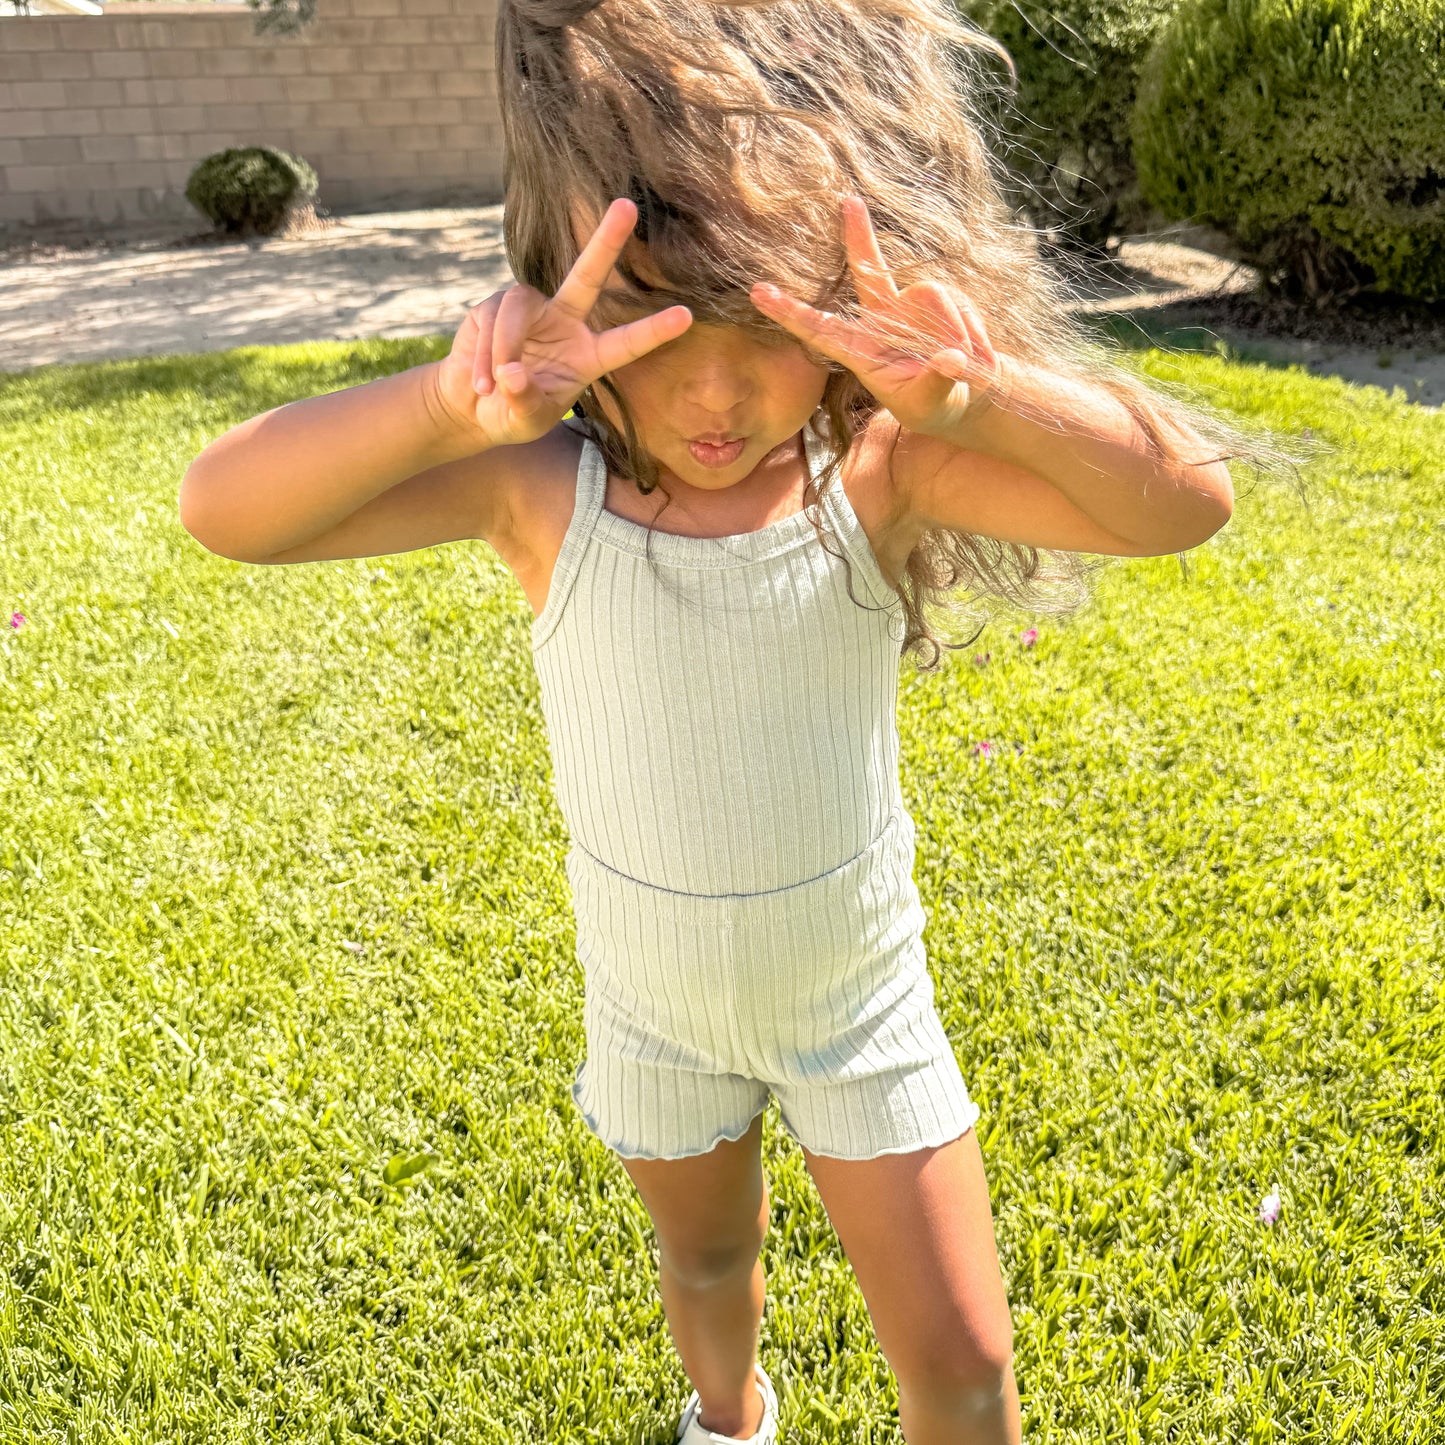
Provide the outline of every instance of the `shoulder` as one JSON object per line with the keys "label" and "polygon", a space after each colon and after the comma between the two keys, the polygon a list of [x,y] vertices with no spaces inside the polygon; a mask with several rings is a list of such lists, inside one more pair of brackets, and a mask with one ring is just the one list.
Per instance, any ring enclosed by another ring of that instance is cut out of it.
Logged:
{"label": "shoulder", "polygon": [[892,414],[880,408],[858,426],[843,464],[839,480],[859,521],[878,552],[907,549],[910,520],[906,480],[913,465],[912,434],[904,432]]}
{"label": "shoulder", "polygon": [[504,552],[508,543],[525,542],[537,515],[554,507],[564,491],[570,499],[582,449],[582,438],[561,421],[546,434],[530,442],[490,449],[462,462],[487,479],[493,501],[485,515],[478,515],[476,537]]}
{"label": "shoulder", "polygon": [[494,533],[484,537],[517,573],[544,558],[554,558],[571,518],[575,497],[577,476],[584,445],[584,424],[568,418],[558,423],[547,434],[531,442],[502,449],[496,454],[506,453],[504,489],[506,496]]}

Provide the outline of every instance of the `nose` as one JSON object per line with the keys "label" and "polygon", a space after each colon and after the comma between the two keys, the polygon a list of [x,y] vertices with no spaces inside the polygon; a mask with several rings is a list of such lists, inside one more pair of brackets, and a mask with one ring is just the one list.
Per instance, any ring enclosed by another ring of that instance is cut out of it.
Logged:
{"label": "nose", "polygon": [[738,366],[715,362],[700,362],[691,366],[681,388],[682,399],[700,416],[717,419],[720,427],[725,428],[738,410],[748,399],[753,389],[751,379]]}

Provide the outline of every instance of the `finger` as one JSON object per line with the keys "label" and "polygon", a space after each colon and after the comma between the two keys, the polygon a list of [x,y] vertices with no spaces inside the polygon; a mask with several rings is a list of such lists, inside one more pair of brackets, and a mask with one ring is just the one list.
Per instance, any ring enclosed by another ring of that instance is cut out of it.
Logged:
{"label": "finger", "polygon": [[958,348],[949,348],[937,353],[928,361],[932,369],[951,379],[967,383],[975,379],[976,369],[968,356]]}
{"label": "finger", "polygon": [[881,251],[865,201],[861,197],[851,196],[844,200],[844,234],[848,263],[861,301],[865,308],[885,310],[898,299],[898,290],[887,262]]}
{"label": "finger", "polygon": [[996,352],[988,338],[986,330],[980,314],[972,302],[966,296],[959,296],[956,307],[966,327],[967,333],[976,353],[996,364],[997,360]]}
{"label": "finger", "polygon": [[967,297],[955,294],[951,289],[933,282],[920,283],[919,289],[928,291],[955,331],[953,341],[965,355],[970,355],[986,363],[994,360],[994,351],[988,340],[979,313]]}
{"label": "finger", "polygon": [[628,197],[614,199],[552,299],[552,304],[576,319],[584,321],[589,316],[610,273],[636,223],[637,207]]}
{"label": "finger", "polygon": [[499,392],[503,393],[514,411],[521,415],[526,415],[536,409],[545,399],[541,389],[537,386],[530,372],[524,364],[514,362],[505,365],[498,370],[497,384]]}
{"label": "finger", "polygon": [[638,359],[685,332],[692,325],[693,315],[686,306],[675,306],[633,322],[607,330],[597,335],[596,362],[602,375]]}
{"label": "finger", "polygon": [[471,371],[471,377],[474,390],[481,395],[486,395],[491,391],[493,383],[492,368],[492,347],[495,318],[505,292],[500,290],[472,309],[468,313],[477,332],[477,337]]}
{"label": "finger", "polygon": [[969,345],[969,334],[948,290],[936,282],[926,281],[908,287],[901,298],[899,312],[916,334],[932,339],[936,347],[965,346]]}
{"label": "finger", "polygon": [[534,288],[516,284],[505,292],[499,305],[492,330],[491,359],[493,374],[502,366],[521,361],[524,341],[546,304],[546,298]]}
{"label": "finger", "polygon": [[942,288],[942,295],[950,314],[967,338],[967,345],[955,348],[956,353],[965,359],[968,374],[959,378],[975,385],[989,386],[997,382],[999,365],[997,354],[989,342],[977,310],[967,298],[961,295],[956,298],[950,291]]}
{"label": "finger", "polygon": [[751,296],[756,306],[796,337],[826,357],[850,368],[860,362],[878,364],[882,359],[878,345],[856,327],[841,317],[821,311],[788,295],[767,283],[760,283],[752,289]]}

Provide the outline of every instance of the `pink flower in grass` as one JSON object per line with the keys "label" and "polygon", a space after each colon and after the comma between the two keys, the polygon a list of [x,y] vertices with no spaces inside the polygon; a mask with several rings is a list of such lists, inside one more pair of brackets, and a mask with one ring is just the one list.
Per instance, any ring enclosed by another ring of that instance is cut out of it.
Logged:
{"label": "pink flower in grass", "polygon": [[1021,639],[1023,646],[1031,648],[1035,645],[1037,638],[1038,632],[1036,627],[1032,627],[1022,634]]}
{"label": "pink flower in grass", "polygon": [[[973,752],[975,756],[992,756],[995,750],[996,745],[989,740],[980,740],[973,745]],[[1016,754],[1023,752],[1023,746],[1022,742],[1014,741],[1013,745]]]}
{"label": "pink flower in grass", "polygon": [[14,629],[18,629],[26,620],[24,614],[17,611],[11,613],[10,622],[10,626]]}

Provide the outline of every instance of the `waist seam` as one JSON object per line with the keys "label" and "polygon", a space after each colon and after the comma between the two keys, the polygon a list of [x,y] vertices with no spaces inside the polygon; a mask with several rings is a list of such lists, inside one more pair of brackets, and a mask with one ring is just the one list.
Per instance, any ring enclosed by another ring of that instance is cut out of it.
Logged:
{"label": "waist seam", "polygon": [[852,856],[816,875],[777,888],[745,892],[730,892],[715,894],[698,893],[668,888],[627,874],[598,858],[574,839],[571,845],[578,853],[604,870],[637,887],[647,889],[676,899],[721,902],[729,900],[755,900],[773,897],[808,886],[842,871],[876,847],[900,821],[897,809],[889,813],[879,831]]}

